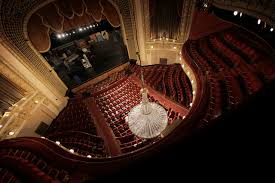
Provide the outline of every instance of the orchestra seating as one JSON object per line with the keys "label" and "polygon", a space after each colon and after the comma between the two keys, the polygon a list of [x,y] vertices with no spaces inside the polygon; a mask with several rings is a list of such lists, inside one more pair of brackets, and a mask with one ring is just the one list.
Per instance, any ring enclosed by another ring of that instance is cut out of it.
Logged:
{"label": "orchestra seating", "polygon": [[[183,50],[187,55],[187,59],[188,59],[196,63],[202,71],[207,77],[207,81],[209,84],[209,90],[210,96],[207,109],[203,118],[199,124],[200,127],[207,125],[211,120],[219,116],[223,113],[235,108],[238,104],[244,100],[249,96],[256,93],[258,91],[267,83],[275,78],[275,65],[271,57],[263,53],[264,47],[259,44],[251,46],[250,41],[246,40],[247,36],[242,36],[242,40],[235,30],[229,29],[228,30],[210,35],[197,40],[188,41],[184,46]],[[243,35],[246,33],[238,29],[239,34]]]}
{"label": "orchestra seating", "polygon": [[79,94],[84,92],[95,93],[106,88],[113,83],[127,76],[127,72],[125,71],[127,71],[125,68],[124,70],[117,72],[114,73],[110,75],[106,78],[98,82],[83,89],[77,92],[77,94]]}
{"label": "orchestra seating", "polygon": [[[191,83],[187,76],[184,72],[180,64],[173,64],[171,65],[159,65],[143,66],[144,80],[146,84],[147,84],[156,90],[162,93],[163,95],[168,97],[174,101],[186,107],[186,108],[190,108],[190,104],[192,101],[193,96],[192,95],[192,88]],[[140,76],[140,66],[136,65],[130,65],[129,70],[133,73],[135,73],[139,78]]]}
{"label": "orchestra seating", "polygon": [[132,108],[136,105],[141,101],[141,97],[139,93],[141,89],[129,79],[127,79],[122,82],[116,86],[95,96],[97,106],[104,116],[109,126],[112,130],[117,140],[119,140],[122,153],[129,152],[139,148],[148,144],[154,140],[148,140],[140,138],[136,136],[131,132],[125,119],[125,118],[130,110]]}
{"label": "orchestra seating", "polygon": [[[122,81],[115,86],[108,89],[101,93],[97,93],[95,97],[97,106],[104,116],[109,126],[112,130],[117,140],[119,140],[122,152],[129,152],[133,150],[137,149],[154,141],[154,140],[143,139],[134,135],[130,130],[127,123],[127,115],[130,110],[136,105],[141,102],[141,98],[140,91],[141,87],[137,85],[129,78]],[[177,119],[183,119],[183,115],[176,112],[172,108],[166,109],[168,113],[169,120],[169,124],[172,124],[173,121]],[[149,100],[157,102],[152,95],[151,97],[149,92]],[[174,65],[170,66],[174,68]],[[166,108],[165,106],[162,107]]]}

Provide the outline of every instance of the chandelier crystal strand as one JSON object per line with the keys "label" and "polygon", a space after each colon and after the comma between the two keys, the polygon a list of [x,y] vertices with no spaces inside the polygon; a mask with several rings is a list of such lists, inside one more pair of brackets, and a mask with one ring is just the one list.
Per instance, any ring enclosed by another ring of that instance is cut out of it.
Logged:
{"label": "chandelier crystal strand", "polygon": [[[142,100],[140,104],[137,105],[132,108],[128,115],[128,124],[130,129],[133,133],[139,137],[146,138],[152,138],[156,137],[161,134],[161,133],[167,126],[168,122],[167,113],[165,109],[160,105],[156,103],[152,102],[149,101],[148,96],[148,91],[144,86],[143,72],[142,69],[141,62],[140,60],[141,71],[141,75],[142,87],[140,91],[141,97],[142,95]],[[138,59],[139,57],[139,53],[138,55]]]}

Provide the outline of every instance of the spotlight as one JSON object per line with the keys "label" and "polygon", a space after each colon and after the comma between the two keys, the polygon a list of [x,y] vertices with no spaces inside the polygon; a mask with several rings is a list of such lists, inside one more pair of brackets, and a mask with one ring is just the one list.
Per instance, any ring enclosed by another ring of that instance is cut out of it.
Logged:
{"label": "spotlight", "polygon": [[78,29],[80,32],[84,30],[81,28]]}
{"label": "spotlight", "polygon": [[61,37],[61,34],[57,34],[57,38],[61,39],[62,35]]}
{"label": "spotlight", "polygon": [[152,48],[154,48],[152,44],[151,47]]}
{"label": "spotlight", "polygon": [[66,37],[67,36],[70,34],[66,33]]}
{"label": "spotlight", "polygon": [[91,158],[91,155],[87,155],[87,158]]}
{"label": "spotlight", "polygon": [[262,23],[261,22],[261,19],[258,19],[257,25],[258,24]]}
{"label": "spotlight", "polygon": [[13,133],[15,132],[11,131],[7,134],[11,136],[15,134]]}
{"label": "spotlight", "polygon": [[238,11],[234,11],[233,14],[235,17],[238,13]]}
{"label": "spotlight", "polygon": [[172,48],[176,49],[176,46],[175,46]]}
{"label": "spotlight", "polygon": [[92,26],[95,27],[95,25]]}
{"label": "spotlight", "polygon": [[65,36],[64,32],[63,34],[62,32],[61,37],[63,37],[64,39]]}
{"label": "spotlight", "polygon": [[72,153],[74,153],[74,149],[72,149],[68,150]]}
{"label": "spotlight", "polygon": [[207,5],[209,4],[205,3],[202,5],[206,8],[209,6]]}
{"label": "spotlight", "polygon": [[88,27],[92,28],[92,25],[91,25]]}
{"label": "spotlight", "polygon": [[242,12],[240,12],[240,17],[242,17]]}
{"label": "spotlight", "polygon": [[58,145],[60,145],[60,142],[58,141],[54,142]]}
{"label": "spotlight", "polygon": [[270,32],[273,32],[274,29],[272,28],[270,28]]}
{"label": "spotlight", "polygon": [[43,136],[40,137],[43,139],[45,139],[45,137]]}

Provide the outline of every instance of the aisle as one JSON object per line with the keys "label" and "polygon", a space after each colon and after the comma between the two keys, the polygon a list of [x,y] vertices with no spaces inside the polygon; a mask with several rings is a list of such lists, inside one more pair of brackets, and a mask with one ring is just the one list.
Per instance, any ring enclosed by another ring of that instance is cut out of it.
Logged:
{"label": "aisle", "polygon": [[99,134],[103,139],[105,144],[106,150],[108,150],[110,156],[116,156],[121,154],[121,151],[120,146],[113,133],[109,126],[108,126],[106,121],[100,110],[97,108],[96,104],[92,98],[90,98],[86,100],[87,104],[87,105],[94,119],[97,130]]}

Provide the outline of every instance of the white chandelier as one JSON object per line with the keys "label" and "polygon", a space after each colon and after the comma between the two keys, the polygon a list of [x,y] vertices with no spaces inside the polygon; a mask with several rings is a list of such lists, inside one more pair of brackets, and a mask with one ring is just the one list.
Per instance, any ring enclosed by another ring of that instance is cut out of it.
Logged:
{"label": "white chandelier", "polygon": [[[156,137],[161,134],[162,131],[167,127],[168,121],[167,113],[165,109],[160,105],[156,103],[152,102],[149,102],[148,95],[148,91],[144,86],[144,82],[142,68],[141,62],[140,60],[142,86],[141,91],[142,99],[141,103],[133,107],[128,114],[128,125],[130,129],[133,133],[139,137],[146,138],[152,138]],[[139,57],[139,53],[138,55],[138,59]]]}

